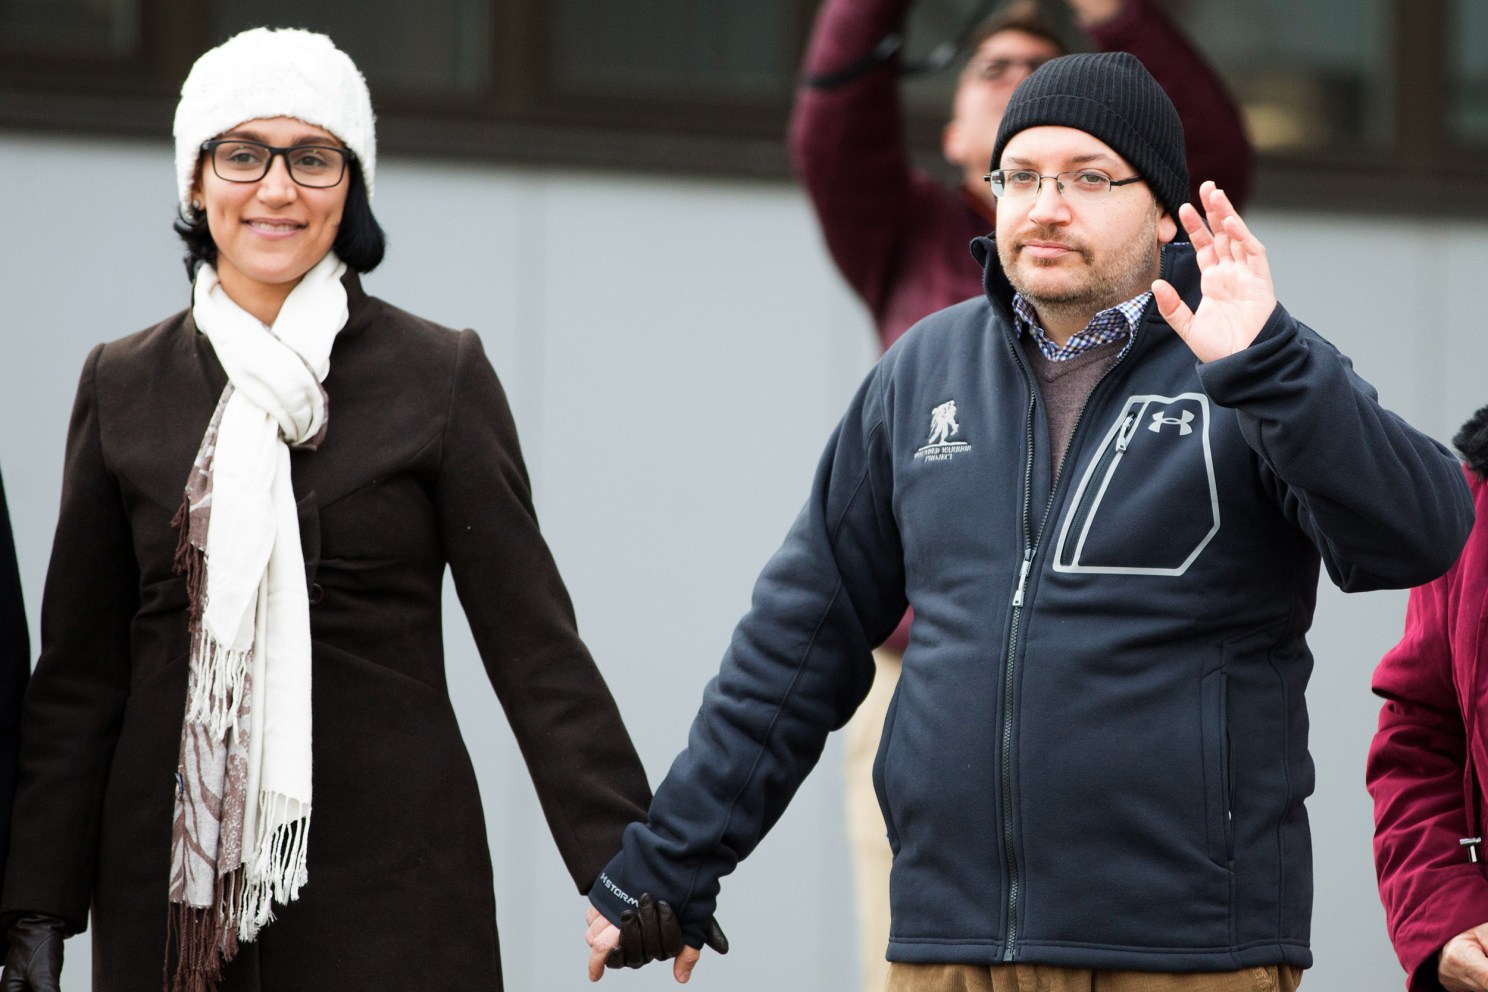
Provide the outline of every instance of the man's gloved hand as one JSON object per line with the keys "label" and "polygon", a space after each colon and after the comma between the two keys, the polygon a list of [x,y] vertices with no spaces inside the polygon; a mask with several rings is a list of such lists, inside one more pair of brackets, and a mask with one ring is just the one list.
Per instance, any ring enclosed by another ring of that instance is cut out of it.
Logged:
{"label": "man's gloved hand", "polygon": [[0,978],[0,992],[59,992],[59,983],[63,957],[63,944],[67,926],[62,920],[39,914],[31,914],[19,918],[9,929],[10,946]]}
{"label": "man's gloved hand", "polygon": [[[620,939],[606,956],[606,968],[638,968],[652,961],[672,959],[686,946],[680,928],[669,902],[655,900],[648,894],[641,894],[636,908],[622,911],[619,925]],[[704,936],[704,944],[719,954],[727,954],[729,947],[728,941],[715,919],[709,917]],[[0,992],[10,991],[0,987]]]}

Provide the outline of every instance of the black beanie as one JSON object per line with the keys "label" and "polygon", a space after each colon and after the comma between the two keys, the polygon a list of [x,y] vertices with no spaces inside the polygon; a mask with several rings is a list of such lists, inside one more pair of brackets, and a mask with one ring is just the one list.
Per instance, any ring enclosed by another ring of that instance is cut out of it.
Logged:
{"label": "black beanie", "polygon": [[997,171],[1004,148],[1014,135],[1031,127],[1053,125],[1075,128],[1102,140],[1134,167],[1163,206],[1176,219],[1179,205],[1189,200],[1189,180],[1182,123],[1169,97],[1137,58],[1125,52],[1068,55],[1051,60],[1032,73],[1014,91],[998,131],[990,166]]}

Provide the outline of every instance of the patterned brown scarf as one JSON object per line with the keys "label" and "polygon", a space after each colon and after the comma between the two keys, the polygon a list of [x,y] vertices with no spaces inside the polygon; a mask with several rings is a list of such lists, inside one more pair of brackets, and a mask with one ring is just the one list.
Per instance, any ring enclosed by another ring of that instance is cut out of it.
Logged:
{"label": "patterned brown scarf", "polygon": [[[175,565],[187,583],[190,650],[187,704],[182,730],[172,837],[170,944],[177,964],[166,985],[174,992],[212,992],[241,941],[251,941],[273,917],[272,904],[293,901],[306,881],[311,789],[309,613],[287,446],[314,447],[324,438],[328,406],[321,382],[329,370],[329,349],[347,317],[346,294],[338,279],[345,268],[330,254],[289,295],[272,329],[266,329],[228,299],[210,266],[198,273],[193,314],[229,376],[187,479],[182,506],[174,520],[179,536]],[[274,734],[264,733],[266,711],[274,713]]]}

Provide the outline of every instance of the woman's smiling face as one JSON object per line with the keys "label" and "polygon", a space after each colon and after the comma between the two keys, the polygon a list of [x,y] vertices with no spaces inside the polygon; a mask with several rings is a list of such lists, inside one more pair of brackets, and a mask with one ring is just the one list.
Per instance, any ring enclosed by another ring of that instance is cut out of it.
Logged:
{"label": "woman's smiling face", "polygon": [[[340,226],[350,184],[345,175],[337,185],[324,188],[302,187],[291,178],[284,155],[275,155],[264,178],[254,182],[233,182],[219,178],[205,154],[198,169],[197,190],[218,255],[216,267],[224,291],[240,306],[266,324],[271,324],[284,300],[304,275],[332,249]],[[218,137],[246,139],[279,148],[310,144],[342,147],[342,142],[325,130],[289,116],[245,121]]]}

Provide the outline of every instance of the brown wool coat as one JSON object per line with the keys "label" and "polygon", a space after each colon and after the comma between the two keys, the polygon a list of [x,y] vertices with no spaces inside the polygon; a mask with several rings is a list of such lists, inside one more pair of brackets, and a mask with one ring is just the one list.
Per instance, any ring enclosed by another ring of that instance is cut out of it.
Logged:
{"label": "brown wool coat", "polygon": [[[499,990],[501,985],[490,859],[477,785],[448,697],[443,664],[440,604],[443,572],[450,567],[485,667],[515,732],[558,848],[582,891],[617,850],[624,825],[643,816],[651,794],[609,691],[578,636],[570,602],[534,517],[527,476],[504,394],[474,332],[451,332],[369,297],[348,277],[350,319],[331,352],[329,431],[320,449],[291,454],[311,601],[315,789],[307,887],[227,969],[223,990]],[[186,592],[171,564],[177,533],[171,525],[196,448],[227,378],[185,311],[146,331],[93,349],[83,370],[69,435],[59,522],[44,594],[42,652],[26,701],[13,842],[0,912],[49,912],[81,930],[92,910],[95,992],[145,992],[162,987],[174,779],[187,678]]]}

